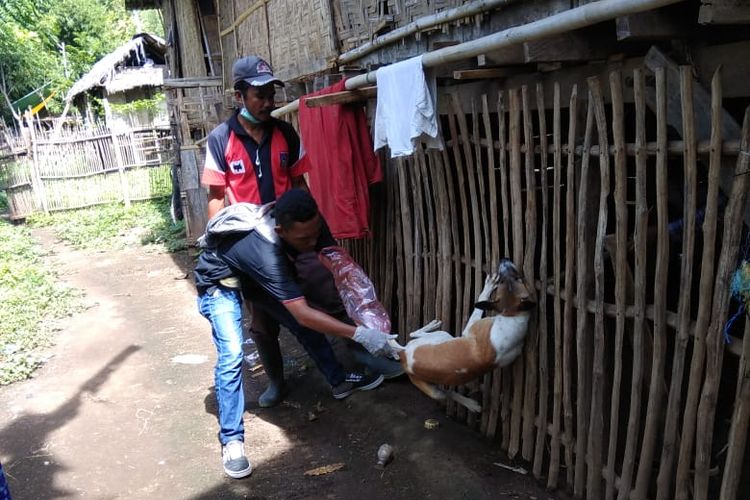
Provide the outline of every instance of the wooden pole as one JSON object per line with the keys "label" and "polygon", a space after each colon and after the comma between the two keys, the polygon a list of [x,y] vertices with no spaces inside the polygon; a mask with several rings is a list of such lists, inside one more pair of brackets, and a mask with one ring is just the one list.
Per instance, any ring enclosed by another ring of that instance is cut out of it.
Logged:
{"label": "wooden pole", "polygon": [[[578,498],[583,497],[585,491],[587,434],[590,407],[591,383],[589,372],[591,353],[591,339],[588,334],[590,323],[586,309],[578,308],[576,326],[577,378],[577,411],[574,488],[574,495]],[[589,196],[591,180],[590,165],[590,147],[592,142],[594,105],[591,91],[588,91],[587,111],[578,195],[577,220],[576,291],[576,302],[582,304],[588,300],[591,278],[589,252],[590,240],[589,221],[590,215]]]}
{"label": "wooden pole", "polygon": [[635,315],[633,326],[633,363],[630,396],[630,405],[627,429],[627,438],[617,500],[627,500],[630,495],[636,452],[639,442],[639,434],[641,422],[641,396],[643,381],[643,338],[646,300],[645,293],[648,211],[646,184],[647,155],[645,149],[646,139],[645,90],[643,70],[638,68],[634,70],[634,90],[636,133],[636,168],[635,191],[636,198],[634,243],[635,254],[634,301]]}
{"label": "wooden pole", "polygon": [[[527,86],[522,86],[522,97],[524,140],[526,148],[525,159],[526,181],[526,206],[525,210],[526,232],[526,239],[523,270],[525,279],[534,284],[536,264],[535,259],[537,235],[537,211],[533,127]],[[537,390],[538,364],[536,357],[539,333],[536,318],[532,315],[527,336],[524,347],[524,355],[526,367],[523,413],[523,438],[522,457],[528,461],[532,460],[534,447],[535,405],[535,395]],[[533,299],[537,298],[533,287],[530,291]]]}
{"label": "wooden pole", "polygon": [[712,302],[712,289],[714,281],[714,270],[718,207],[719,172],[722,161],[721,125],[722,97],[720,67],[713,75],[711,87],[711,139],[712,149],[710,154],[705,216],[703,226],[703,247],[701,265],[701,278],[699,286],[699,300],[692,357],[683,420],[678,463],[675,481],[675,500],[689,500],[689,477],[694,445],[698,402],[702,383],[706,344],[705,335],[709,325]]}
{"label": "wooden pole", "polygon": [[666,153],[667,139],[666,79],[664,68],[656,68],[655,73],[656,78],[657,122],[656,191],[657,195],[657,248],[654,289],[654,341],[651,377],[641,453],[637,471],[635,487],[630,497],[634,500],[645,500],[647,496],[651,473],[655,443],[658,433],[657,425],[660,420],[662,411],[664,362],[666,347],[666,299],[669,258],[668,203],[667,157]]}
{"label": "wooden pole", "polygon": [[738,486],[742,475],[743,463],[750,421],[750,322],[746,317],[743,341],[743,350],[741,368],[738,374],[738,394],[735,404],[728,440],[728,449],[722,481],[719,500],[734,500],[737,496]]}
{"label": "wooden pole", "polygon": [[[513,230],[512,234],[513,244],[513,259],[517,266],[522,265],[524,248],[523,237],[523,216],[521,192],[521,156],[520,133],[520,101],[518,88],[509,91],[509,106],[510,160],[510,190],[511,204],[513,208],[512,217]],[[519,357],[513,365],[513,392],[510,425],[510,438],[508,450],[509,457],[513,459],[517,454],[520,448],[521,427],[522,417],[524,388],[523,384],[524,376],[524,366],[523,357]]]}
{"label": "wooden pole", "polygon": [[696,445],[694,499],[703,500],[707,495],[715,413],[724,349],[723,330],[727,319],[730,299],[729,287],[732,275],[736,268],[741,234],[742,219],[746,204],[750,182],[748,171],[750,164],[750,107],[745,110],[741,140],[741,149],[737,161],[734,182],[724,217],[724,228],[722,248],[717,269],[714,291],[712,320],[706,335],[707,351],[706,376],[699,404]]}
{"label": "wooden pole", "polygon": [[[560,470],[560,432],[561,424],[563,381],[562,364],[562,313],[560,301],[561,280],[560,269],[560,200],[562,172],[562,137],[560,111],[560,84],[555,82],[552,94],[552,130],[552,140],[554,148],[554,167],[552,179],[552,240],[553,244],[552,257],[552,270],[554,277],[555,294],[553,299],[554,323],[555,369],[555,379],[553,387],[552,418],[552,438],[550,444],[550,458],[549,473],[547,479],[547,488],[555,488]],[[546,177],[546,163],[542,164],[542,180]],[[542,188],[542,196],[548,191],[543,183]],[[545,245],[542,256],[547,254]],[[546,206],[543,211],[546,217],[547,213]],[[548,232],[544,231],[545,239]],[[541,90],[541,84],[536,90]],[[547,146],[545,141],[542,146]],[[546,289],[546,283],[542,283]]]}
{"label": "wooden pole", "polygon": [[615,281],[616,323],[613,378],[610,408],[609,442],[605,480],[606,484],[605,500],[613,500],[615,492],[615,464],[617,456],[623,355],[623,342],[625,331],[625,318],[624,313],[626,306],[627,244],[627,168],[625,150],[624,110],[621,74],[613,71],[610,75],[610,86],[612,102],[612,125],[615,150],[614,160],[615,178],[615,188],[614,192],[616,216],[616,254],[609,257],[615,259]]}
{"label": "wooden pole", "polygon": [[680,296],[678,308],[679,322],[673,358],[671,380],[667,408],[665,428],[659,472],[657,479],[657,500],[665,500],[670,496],[674,457],[677,446],[678,421],[680,412],[685,358],[690,332],[690,310],[695,231],[697,182],[695,121],[693,105],[693,83],[692,68],[688,66],[680,66],[680,81],[682,104],[683,139],[686,145],[684,159],[683,224],[680,283]]}
{"label": "wooden pole", "polygon": [[121,145],[116,131],[114,130],[110,129],[113,150],[120,180],[121,190],[123,202],[126,208],[130,208],[131,204],[128,181],[127,181],[122,154]]}
{"label": "wooden pole", "polygon": [[610,170],[608,150],[607,124],[601,87],[598,77],[592,77],[587,80],[593,101],[598,134],[598,142],[602,151],[599,156],[600,176],[600,190],[597,228],[594,259],[595,305],[594,343],[594,353],[592,385],[592,394],[587,455],[588,453],[587,498],[602,498],[601,486],[602,480],[603,405],[605,380],[604,357],[605,342],[604,323],[604,241],[606,234],[608,211],[608,201],[610,190]]}
{"label": "wooden pole", "polygon": [[[536,444],[534,453],[533,474],[537,479],[541,479],[547,440],[548,406],[548,385],[547,294],[542,292],[539,297],[538,318],[538,375],[539,379]],[[544,96],[544,90],[541,83],[537,83],[536,90],[536,99],[539,129],[539,142],[541,150],[540,169],[542,208],[542,222],[541,257],[539,265],[539,273],[542,290],[546,290],[547,283],[548,209],[549,202],[547,179],[548,160],[547,147],[548,143]],[[559,136],[559,92],[555,101],[556,108],[556,120],[553,126]],[[552,439],[557,441],[559,449],[559,421],[556,429],[553,424]],[[555,263],[559,269],[559,255],[555,255]],[[559,236],[553,236],[553,242],[557,245]],[[559,395],[555,392],[556,402]],[[555,341],[556,348],[558,340],[556,336]],[[559,287],[556,276],[555,283]],[[554,330],[557,334],[557,324]]]}
{"label": "wooden pole", "polygon": [[[565,231],[565,280],[563,326],[563,354],[562,369],[563,373],[564,441],[567,484],[572,486],[574,481],[573,437],[574,433],[573,393],[572,384],[573,375],[572,346],[575,341],[575,331],[573,321],[573,302],[575,287],[574,281],[576,228],[575,219],[575,156],[574,152],[577,133],[577,115],[578,111],[577,96],[577,85],[574,84],[571,93],[569,107],[568,139],[567,148],[568,152],[566,170],[566,195],[565,208],[566,212]],[[547,486],[551,488],[557,487],[557,482],[552,482],[551,474]]]}

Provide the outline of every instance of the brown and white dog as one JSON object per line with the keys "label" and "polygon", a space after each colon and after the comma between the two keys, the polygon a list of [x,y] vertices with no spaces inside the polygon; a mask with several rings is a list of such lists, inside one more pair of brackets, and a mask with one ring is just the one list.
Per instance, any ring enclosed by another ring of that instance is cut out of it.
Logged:
{"label": "brown and white dog", "polygon": [[[440,389],[436,385],[455,386],[464,384],[481,376],[496,367],[508,366],[521,354],[528,327],[530,312],[535,306],[522,275],[511,261],[504,258],[499,264],[497,273],[488,276],[461,337],[455,337],[440,329],[442,322],[435,320],[409,335],[412,339],[399,353],[401,363],[414,385],[433,399],[442,400],[450,398],[477,412],[481,411],[481,406],[472,399],[453,392]],[[494,316],[481,318],[484,311],[495,312]]]}

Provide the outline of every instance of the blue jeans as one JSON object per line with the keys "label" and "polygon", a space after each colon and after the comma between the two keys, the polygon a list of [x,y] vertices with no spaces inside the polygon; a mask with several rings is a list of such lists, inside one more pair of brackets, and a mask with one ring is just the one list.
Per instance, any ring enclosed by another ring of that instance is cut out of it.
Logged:
{"label": "blue jeans", "polygon": [[242,351],[243,335],[241,322],[242,314],[242,301],[240,291],[220,287],[216,287],[209,293],[201,293],[197,298],[199,311],[211,324],[213,340],[217,351],[217,361],[215,367],[215,390],[218,406],[218,415],[220,427],[219,438],[222,445],[232,440],[244,441],[243,415],[245,406],[242,377],[243,349]]}
{"label": "blue jeans", "polygon": [[260,308],[278,323],[285,326],[296,338],[306,351],[330,385],[334,387],[345,380],[346,374],[342,366],[337,359],[332,348],[325,335],[314,330],[301,326],[283,304],[274,298],[252,280],[246,279],[242,281],[244,294],[247,299],[252,301],[253,308]]}

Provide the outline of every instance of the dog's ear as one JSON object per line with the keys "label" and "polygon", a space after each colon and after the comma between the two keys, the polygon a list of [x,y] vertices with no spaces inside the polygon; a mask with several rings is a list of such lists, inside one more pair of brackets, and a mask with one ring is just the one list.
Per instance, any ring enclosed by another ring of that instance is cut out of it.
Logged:
{"label": "dog's ear", "polygon": [[496,308],[495,303],[491,301],[483,300],[484,301],[479,301],[474,304],[474,308],[482,310],[485,311],[495,310]]}

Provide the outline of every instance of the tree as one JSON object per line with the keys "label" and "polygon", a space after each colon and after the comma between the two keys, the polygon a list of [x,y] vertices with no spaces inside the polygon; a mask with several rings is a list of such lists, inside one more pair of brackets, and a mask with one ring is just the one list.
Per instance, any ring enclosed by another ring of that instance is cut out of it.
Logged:
{"label": "tree", "polygon": [[[1,0],[0,7],[0,73],[4,75],[5,84],[0,89],[11,102],[50,82],[49,89],[58,89],[58,95],[50,107],[58,108],[68,88],[99,59],[129,39],[136,31],[130,15],[125,9],[123,0]],[[7,117],[11,114],[6,101],[2,98],[0,105],[3,116]]]}

